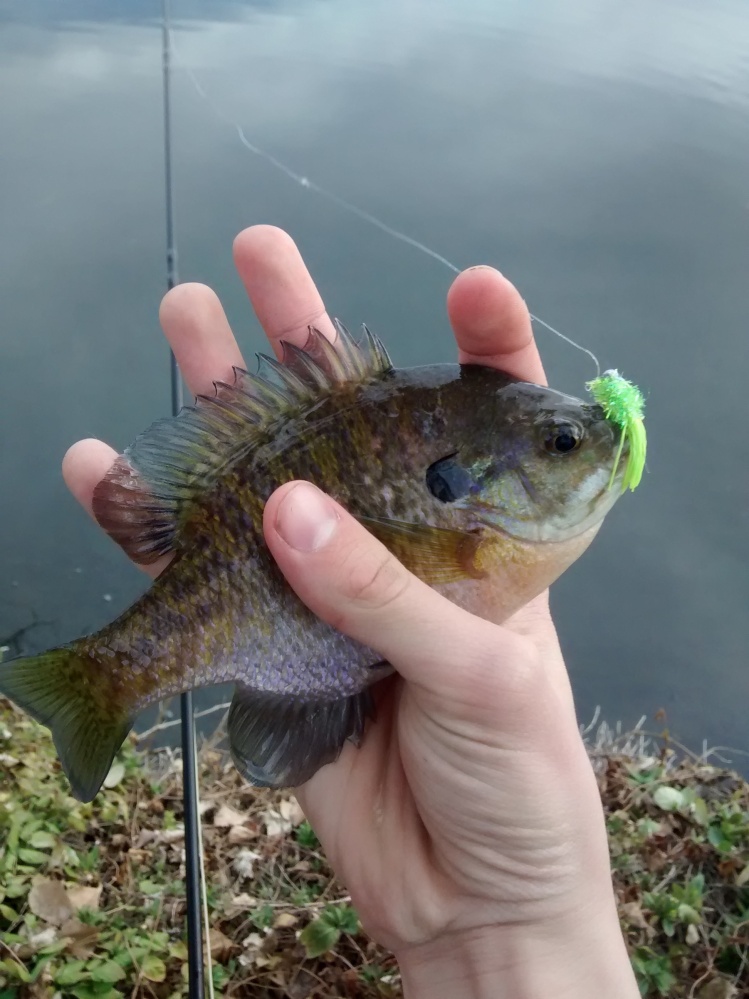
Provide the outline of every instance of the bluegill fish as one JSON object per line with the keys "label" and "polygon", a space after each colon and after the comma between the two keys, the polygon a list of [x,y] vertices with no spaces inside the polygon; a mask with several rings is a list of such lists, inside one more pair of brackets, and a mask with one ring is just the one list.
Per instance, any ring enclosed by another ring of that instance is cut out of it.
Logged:
{"label": "bluegill fish", "polygon": [[308,479],[340,501],[412,571],[462,607],[499,623],[542,591],[584,551],[617,497],[629,454],[620,430],[597,406],[482,366],[440,365],[394,370],[382,343],[365,328],[359,345],[339,323],[336,346],[312,329],[305,350],[284,344],[284,364],[261,355],[256,375],[235,368],[234,384],[216,383],[214,397],[200,397],[176,418],[158,421],[121,456],[95,490],[93,508],[98,522],[137,563],[148,564],[171,552],[174,559],[139,600],[104,630],[38,656],[0,664],[0,691],[49,728],[75,796],[90,801],[98,792],[116,753],[142,708],[168,696],[226,681],[237,684],[228,718],[228,737],[234,761],[244,776],[257,786],[297,786],[337,757],[346,739],[359,743],[372,710],[371,685],[391,670],[376,651],[355,642],[315,617],[296,597],[271,558],[262,535],[263,506],[274,489],[292,479]]}

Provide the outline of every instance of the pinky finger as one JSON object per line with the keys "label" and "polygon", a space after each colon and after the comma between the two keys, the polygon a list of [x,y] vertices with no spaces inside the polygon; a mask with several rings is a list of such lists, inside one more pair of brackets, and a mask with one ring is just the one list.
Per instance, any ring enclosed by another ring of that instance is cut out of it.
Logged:
{"label": "pinky finger", "polygon": [[[106,474],[118,456],[117,452],[108,445],[98,439],[85,439],[78,442],[70,447],[63,458],[62,469],[64,481],[72,494],[89,514],[93,517],[92,503],[94,490],[97,485]],[[152,576],[158,576],[170,559],[166,558],[152,565],[139,567]]]}
{"label": "pinky finger", "polygon": [[62,466],[62,474],[68,489],[89,514],[93,516],[92,503],[94,488],[106,474],[118,456],[117,452],[102,441],[95,439],[86,439],[77,442],[69,448],[63,459]]}

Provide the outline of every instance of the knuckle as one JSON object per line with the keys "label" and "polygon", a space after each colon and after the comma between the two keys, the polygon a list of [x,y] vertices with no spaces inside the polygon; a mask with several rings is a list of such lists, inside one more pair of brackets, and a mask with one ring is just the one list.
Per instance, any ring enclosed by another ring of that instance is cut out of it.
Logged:
{"label": "knuckle", "polygon": [[405,569],[386,551],[364,552],[359,549],[351,553],[345,577],[345,590],[344,595],[348,602],[357,606],[364,606],[367,610],[382,611],[399,601],[409,586],[409,576]]}

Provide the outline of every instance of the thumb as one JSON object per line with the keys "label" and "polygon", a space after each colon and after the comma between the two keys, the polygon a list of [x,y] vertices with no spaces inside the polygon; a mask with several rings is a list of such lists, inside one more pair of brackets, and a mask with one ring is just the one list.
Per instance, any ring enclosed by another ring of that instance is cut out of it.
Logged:
{"label": "thumb", "polygon": [[502,702],[502,715],[518,711],[518,700],[534,701],[537,713],[539,686],[542,680],[535,646],[527,639],[475,616],[452,603],[409,572],[379,541],[332,499],[308,482],[290,482],[279,488],[267,501],[264,517],[265,539],[278,565],[301,600],[322,619],[354,639],[376,650],[406,679],[455,704],[478,701],[491,709],[496,721],[497,699]]}

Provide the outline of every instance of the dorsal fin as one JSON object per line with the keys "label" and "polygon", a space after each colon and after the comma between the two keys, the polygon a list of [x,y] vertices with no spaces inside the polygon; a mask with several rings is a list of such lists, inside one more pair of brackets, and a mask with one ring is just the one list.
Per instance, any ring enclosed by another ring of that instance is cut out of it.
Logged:
{"label": "dorsal fin", "polygon": [[324,395],[384,376],[393,366],[382,342],[365,327],[359,345],[336,319],[337,340],[334,345],[312,326],[304,350],[282,341],[284,363],[259,353],[257,374],[234,368],[234,383],[215,382],[215,396],[198,396],[193,407],[185,407],[177,417],[158,420],[121,455],[94,491],[93,512],[101,527],[139,564],[150,564],[176,547],[185,510],[196,496],[210,487],[222,470],[272,435],[277,426]]}

